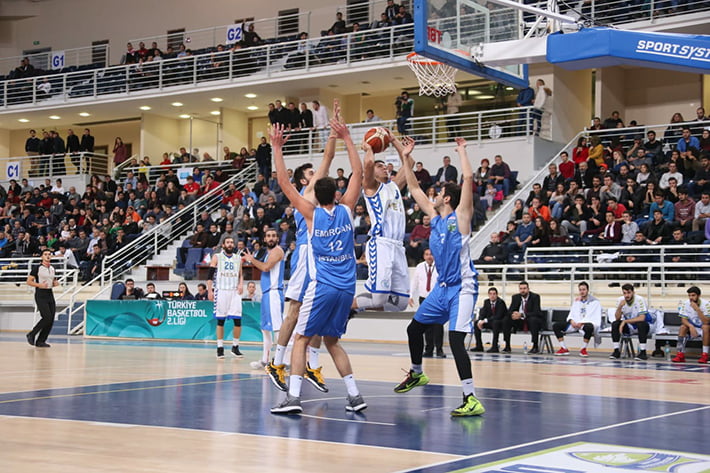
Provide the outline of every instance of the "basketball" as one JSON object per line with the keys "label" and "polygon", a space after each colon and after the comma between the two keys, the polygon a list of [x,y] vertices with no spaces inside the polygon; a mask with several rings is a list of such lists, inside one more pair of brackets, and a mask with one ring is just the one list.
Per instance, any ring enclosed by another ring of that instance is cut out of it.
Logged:
{"label": "basketball", "polygon": [[364,136],[364,140],[372,149],[374,153],[381,153],[388,147],[390,142],[389,137],[389,130],[383,127],[375,127],[368,130]]}

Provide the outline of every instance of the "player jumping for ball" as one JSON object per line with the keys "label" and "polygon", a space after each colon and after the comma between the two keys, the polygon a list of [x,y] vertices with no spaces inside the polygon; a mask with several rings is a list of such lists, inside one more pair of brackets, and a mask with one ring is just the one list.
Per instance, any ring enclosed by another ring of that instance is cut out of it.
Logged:
{"label": "player jumping for ball", "polygon": [[[355,297],[352,308],[356,312],[368,309],[391,311],[403,311],[408,306],[410,285],[408,267],[404,244],[404,238],[406,230],[406,216],[401,192],[406,184],[405,173],[400,172],[391,180],[384,161],[374,159],[373,153],[366,153],[364,160],[363,194],[371,222],[370,236],[365,249],[368,266],[368,278],[365,284],[366,293],[360,294]],[[400,154],[403,167],[413,166],[401,152],[402,144],[389,133],[389,138]]]}
{"label": "player jumping for ball", "polygon": [[[438,274],[437,285],[420,306],[407,329],[411,362],[411,368],[406,378],[393,389],[398,393],[404,393],[418,386],[427,384],[429,380],[422,370],[423,337],[428,325],[449,323],[449,341],[463,389],[463,403],[451,412],[451,416],[472,416],[484,414],[485,409],[475,395],[471,364],[464,343],[465,335],[471,332],[474,309],[478,292],[478,275],[470,256],[471,221],[473,212],[472,170],[466,151],[466,141],[462,138],[456,138],[457,151],[461,159],[463,182],[461,187],[452,183],[445,184],[437,196],[434,203],[430,202],[418,184],[411,166],[402,166],[413,197],[425,214],[431,217],[430,249],[434,257]],[[414,147],[413,140],[405,138],[403,156],[410,156]]]}

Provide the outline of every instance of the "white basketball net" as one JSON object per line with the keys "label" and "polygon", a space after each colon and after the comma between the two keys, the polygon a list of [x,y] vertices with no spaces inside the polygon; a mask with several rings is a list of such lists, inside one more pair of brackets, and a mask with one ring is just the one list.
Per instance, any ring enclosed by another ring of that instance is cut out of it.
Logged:
{"label": "white basketball net", "polygon": [[458,69],[447,64],[432,60],[414,53],[410,53],[407,57],[408,64],[417,77],[420,86],[419,95],[423,95],[441,97],[450,95],[456,93],[455,76]]}

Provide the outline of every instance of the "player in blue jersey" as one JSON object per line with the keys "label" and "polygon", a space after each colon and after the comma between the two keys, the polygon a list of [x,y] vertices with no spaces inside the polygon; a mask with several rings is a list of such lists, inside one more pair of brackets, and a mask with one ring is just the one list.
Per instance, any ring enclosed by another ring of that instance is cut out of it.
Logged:
{"label": "player in blue jersey", "polygon": [[[288,344],[296,324],[304,295],[310,278],[308,272],[308,234],[305,220],[300,212],[296,208],[294,214],[297,226],[296,235],[296,250],[291,258],[291,273],[285,293],[285,298],[290,301],[288,313],[284,319],[278,339],[274,359],[264,368],[275,386],[282,391],[287,391],[285,368],[284,360]],[[294,183],[301,196],[315,204],[316,200],[313,190],[316,180],[327,176],[335,153],[335,145],[337,137],[332,132],[326,143],[323,160],[315,173],[311,164],[307,163],[296,168],[294,172]],[[306,378],[314,387],[322,392],[328,392],[328,388],[322,375],[319,360],[319,349],[321,345],[321,337],[316,335],[311,340],[308,350],[308,361],[306,365]],[[335,100],[334,107],[334,117],[338,121],[340,111],[339,104]]]}
{"label": "player in blue jersey", "polygon": [[[363,195],[371,221],[370,236],[365,249],[365,253],[368,266],[368,277],[364,288],[369,292],[358,295],[353,302],[353,310],[357,312],[368,309],[391,311],[401,311],[407,308],[409,297],[409,271],[403,242],[406,231],[406,220],[404,204],[401,193],[406,184],[406,178],[403,172],[391,179],[384,161],[374,159],[374,155],[366,155],[364,160]],[[395,144],[392,134],[389,139]]]}
{"label": "player in blue jersey", "polygon": [[291,375],[289,379],[289,389],[285,400],[270,410],[275,414],[298,414],[302,412],[300,397],[302,381],[306,366],[306,350],[312,335],[321,335],[339,373],[343,378],[348,392],[346,410],[357,412],[367,407],[355,383],[349,358],[339,341],[345,330],[351,304],[355,291],[356,277],[352,212],[359,196],[362,179],[362,165],[346,125],[336,120],[331,120],[331,128],[335,135],[344,141],[352,169],[352,175],[345,193],[339,203],[335,202],[336,186],[334,179],[327,177],[318,179],[313,186],[318,206],[301,196],[288,180],[282,152],[283,144],[287,141],[281,125],[275,125],[270,131],[274,160],[280,185],[285,195],[306,220],[309,237],[309,273],[311,278],[304,296],[299,315],[291,361]]}
{"label": "player in blue jersey", "polygon": [[[398,393],[404,393],[417,386],[427,384],[429,380],[422,370],[423,336],[429,325],[449,323],[449,341],[463,389],[463,403],[451,412],[451,416],[471,416],[484,414],[485,409],[475,395],[471,364],[464,343],[465,336],[471,332],[474,309],[478,292],[478,276],[470,256],[471,223],[473,212],[473,172],[467,156],[465,139],[456,138],[457,150],[460,157],[463,180],[462,187],[452,183],[443,185],[433,204],[418,185],[411,166],[403,166],[409,188],[413,197],[423,212],[431,217],[430,249],[434,257],[438,274],[437,285],[420,306],[407,329],[411,362],[411,368],[406,378],[393,389]],[[410,156],[415,144],[411,139],[405,139],[401,153],[405,156]]]}
{"label": "player in blue jersey", "polygon": [[262,294],[261,305],[261,326],[263,342],[263,352],[261,360],[252,362],[250,366],[255,369],[263,369],[269,361],[273,335],[281,329],[284,305],[283,281],[284,277],[284,251],[278,244],[278,236],[275,229],[269,227],[264,236],[264,243],[267,248],[267,252],[264,261],[260,261],[247,251],[244,257],[245,262],[249,263],[261,271],[261,290]]}

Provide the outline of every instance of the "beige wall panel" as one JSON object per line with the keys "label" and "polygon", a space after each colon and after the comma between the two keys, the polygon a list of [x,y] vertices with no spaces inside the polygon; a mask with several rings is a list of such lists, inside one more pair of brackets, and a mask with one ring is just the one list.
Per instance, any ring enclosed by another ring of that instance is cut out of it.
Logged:
{"label": "beige wall panel", "polygon": [[682,73],[667,70],[638,68],[625,71],[625,86],[626,110],[622,117],[626,123],[631,120],[635,120],[641,124],[650,124],[667,123],[675,112],[680,112],[685,119],[695,119],[695,109],[701,105],[702,81],[702,75]]}

